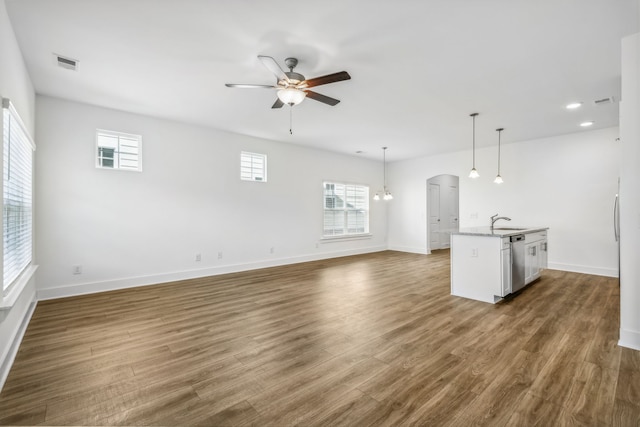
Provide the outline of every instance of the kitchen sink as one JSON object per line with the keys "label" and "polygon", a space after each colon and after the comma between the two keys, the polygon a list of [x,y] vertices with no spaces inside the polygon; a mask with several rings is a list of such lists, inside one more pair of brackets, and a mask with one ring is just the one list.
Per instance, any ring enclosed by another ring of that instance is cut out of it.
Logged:
{"label": "kitchen sink", "polygon": [[526,230],[526,228],[512,227],[494,227],[493,230],[504,231],[513,231]]}

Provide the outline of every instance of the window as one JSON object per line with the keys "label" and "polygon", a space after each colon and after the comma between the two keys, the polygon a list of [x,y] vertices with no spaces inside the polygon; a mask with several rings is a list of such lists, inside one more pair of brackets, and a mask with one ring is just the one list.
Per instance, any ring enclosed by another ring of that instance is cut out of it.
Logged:
{"label": "window", "polygon": [[96,132],[96,140],[97,148],[96,167],[100,168],[141,171],[141,149],[142,137],[138,135],[129,134],[98,129]]}
{"label": "window", "polygon": [[323,237],[329,237],[355,235],[369,233],[369,188],[366,186],[326,182],[324,184],[324,218]]}
{"label": "window", "polygon": [[241,180],[256,181],[267,182],[267,159],[267,155],[247,152],[241,152]]}
{"label": "window", "polygon": [[3,236],[3,292],[7,291],[25,269],[32,262],[32,169],[34,145],[16,111],[7,99],[2,99],[3,113]]}

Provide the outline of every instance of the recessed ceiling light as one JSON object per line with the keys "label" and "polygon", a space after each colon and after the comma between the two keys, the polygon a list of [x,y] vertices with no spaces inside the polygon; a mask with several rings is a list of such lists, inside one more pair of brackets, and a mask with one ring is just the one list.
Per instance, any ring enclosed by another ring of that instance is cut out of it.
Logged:
{"label": "recessed ceiling light", "polygon": [[574,102],[566,105],[566,109],[576,109],[582,106],[582,102]]}
{"label": "recessed ceiling light", "polygon": [[595,123],[592,121],[587,121],[580,123],[580,126],[583,127],[588,127],[593,125]]}

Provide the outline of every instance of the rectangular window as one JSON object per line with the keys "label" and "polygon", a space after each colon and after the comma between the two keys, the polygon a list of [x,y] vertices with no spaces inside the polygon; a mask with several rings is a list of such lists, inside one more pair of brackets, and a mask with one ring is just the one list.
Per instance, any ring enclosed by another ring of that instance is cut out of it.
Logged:
{"label": "rectangular window", "polygon": [[240,169],[241,173],[241,180],[267,182],[267,155],[247,152],[241,152],[241,165]]}
{"label": "rectangular window", "polygon": [[141,171],[141,152],[142,138],[140,135],[136,135],[98,129],[96,132],[96,167],[100,168]]}
{"label": "rectangular window", "polygon": [[3,293],[7,291],[19,276],[32,261],[32,175],[33,153],[35,146],[25,128],[15,109],[7,99],[2,99],[3,115],[3,244]]}
{"label": "rectangular window", "polygon": [[369,187],[367,186],[337,183],[329,182],[325,182],[323,199],[324,209],[324,218],[323,237],[328,237],[343,236],[365,234],[369,233]]}

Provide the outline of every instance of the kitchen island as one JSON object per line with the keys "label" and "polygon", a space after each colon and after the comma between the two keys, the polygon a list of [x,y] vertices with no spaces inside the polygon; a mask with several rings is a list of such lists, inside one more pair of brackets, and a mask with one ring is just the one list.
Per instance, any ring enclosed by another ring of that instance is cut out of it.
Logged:
{"label": "kitchen island", "polygon": [[477,227],[473,228],[464,228],[451,233],[451,295],[474,299],[490,303],[496,303],[506,296],[516,292],[540,277],[541,271],[547,267],[547,227]]}

